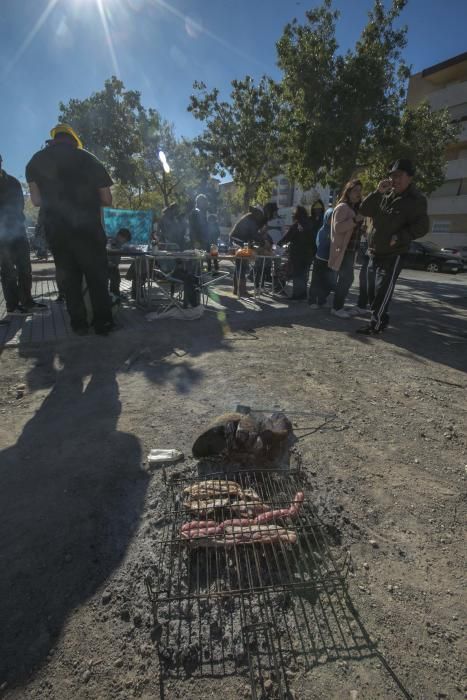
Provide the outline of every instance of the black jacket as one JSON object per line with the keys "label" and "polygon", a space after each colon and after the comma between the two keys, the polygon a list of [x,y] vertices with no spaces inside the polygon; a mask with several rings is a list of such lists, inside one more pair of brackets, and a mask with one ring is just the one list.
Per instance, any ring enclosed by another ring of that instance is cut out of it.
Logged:
{"label": "black jacket", "polygon": [[278,243],[279,247],[289,243],[289,258],[293,265],[302,264],[307,265],[311,264],[313,258],[316,253],[316,233],[311,220],[302,223],[296,222],[291,226],[286,234]]}
{"label": "black jacket", "polygon": [[15,178],[7,174],[4,170],[0,170],[0,241],[5,240],[9,240],[20,235],[25,235],[24,224],[25,220],[24,213],[24,198],[22,188],[20,182]]}
{"label": "black jacket", "polygon": [[263,221],[259,221],[257,217],[251,212],[242,216],[231,231],[230,234],[230,240],[235,244],[240,245],[256,243],[261,243],[263,239],[260,230],[263,225]]}
{"label": "black jacket", "polygon": [[[404,192],[398,194],[393,191],[385,195],[376,191],[367,196],[360,205],[359,214],[372,218],[373,224],[372,230],[368,234],[368,249],[376,255],[403,254],[408,252],[412,240],[424,236],[429,230],[429,221],[427,213],[427,200],[412,183]],[[395,245],[391,246],[390,242],[393,237],[397,238]]]}
{"label": "black jacket", "polygon": [[34,182],[39,188],[44,219],[47,225],[52,224],[54,228],[63,228],[69,230],[82,228],[101,229],[101,206],[99,189],[110,187],[113,183],[105,168],[96,157],[83,149],[78,149],[66,142],[52,142],[48,146],[35,154],[26,167],[26,178],[28,183]]}

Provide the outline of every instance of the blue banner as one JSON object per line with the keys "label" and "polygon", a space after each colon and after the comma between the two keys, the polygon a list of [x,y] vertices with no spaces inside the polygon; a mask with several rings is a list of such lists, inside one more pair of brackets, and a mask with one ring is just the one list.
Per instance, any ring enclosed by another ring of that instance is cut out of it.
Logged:
{"label": "blue banner", "polygon": [[139,211],[108,208],[104,208],[104,226],[107,237],[114,237],[120,228],[126,228],[130,230],[132,238],[131,245],[148,245],[152,231],[153,217],[152,211]]}

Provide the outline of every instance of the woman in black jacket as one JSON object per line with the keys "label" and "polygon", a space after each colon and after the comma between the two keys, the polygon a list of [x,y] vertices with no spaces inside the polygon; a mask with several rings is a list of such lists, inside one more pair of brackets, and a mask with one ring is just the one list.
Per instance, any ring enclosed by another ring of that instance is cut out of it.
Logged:
{"label": "woman in black jacket", "polygon": [[307,299],[307,286],[309,271],[312,262],[316,251],[315,235],[313,224],[307,213],[306,209],[302,206],[297,206],[294,211],[293,216],[293,224],[283,238],[278,243],[279,247],[288,244],[289,260],[292,269],[293,289],[292,299]]}

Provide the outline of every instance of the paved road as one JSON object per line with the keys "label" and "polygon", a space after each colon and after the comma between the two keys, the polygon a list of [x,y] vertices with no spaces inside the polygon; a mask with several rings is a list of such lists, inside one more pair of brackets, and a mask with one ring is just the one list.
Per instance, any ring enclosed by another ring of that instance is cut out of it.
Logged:
{"label": "paved road", "polygon": [[467,272],[454,274],[442,273],[431,273],[426,271],[420,270],[404,269],[400,276],[401,279],[421,281],[424,282],[433,282],[437,284],[463,285],[463,286],[467,287]]}

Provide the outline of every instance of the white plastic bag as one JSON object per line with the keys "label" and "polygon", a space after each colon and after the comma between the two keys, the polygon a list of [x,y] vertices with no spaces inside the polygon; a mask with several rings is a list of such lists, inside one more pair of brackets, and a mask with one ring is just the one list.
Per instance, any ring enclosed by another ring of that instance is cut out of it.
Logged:
{"label": "white plastic bag", "polygon": [[172,463],[176,462],[184,458],[184,454],[180,451],[175,449],[152,449],[149,454],[147,458],[148,464],[155,466],[163,464]]}

